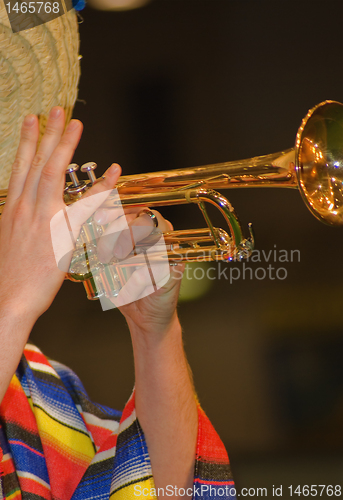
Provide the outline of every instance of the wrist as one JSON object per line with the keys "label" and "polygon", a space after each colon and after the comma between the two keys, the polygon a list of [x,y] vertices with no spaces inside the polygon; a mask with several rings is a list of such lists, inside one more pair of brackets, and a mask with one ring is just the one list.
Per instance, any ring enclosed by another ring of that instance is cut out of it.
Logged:
{"label": "wrist", "polygon": [[133,343],[133,347],[138,346],[147,348],[152,347],[156,348],[156,345],[161,345],[170,342],[174,343],[176,342],[182,344],[182,330],[176,311],[168,323],[161,322],[160,324],[153,323],[150,328],[145,325],[138,325],[128,318],[127,321]]}
{"label": "wrist", "polygon": [[26,314],[23,314],[17,310],[14,310],[13,302],[0,300],[0,343],[1,347],[0,354],[0,405],[6,392],[12,377],[16,370],[35,321]]}
{"label": "wrist", "polygon": [[9,297],[4,297],[0,296],[0,314],[1,322],[5,322],[11,324],[20,324],[27,325],[27,329],[31,330],[39,316],[34,311],[32,307],[31,308],[23,301],[19,300],[15,300]]}

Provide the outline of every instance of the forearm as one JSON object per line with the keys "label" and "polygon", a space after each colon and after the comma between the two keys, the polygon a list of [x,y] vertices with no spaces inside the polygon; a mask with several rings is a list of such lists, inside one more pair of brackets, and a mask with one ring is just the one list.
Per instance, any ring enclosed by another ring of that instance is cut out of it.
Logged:
{"label": "forearm", "polygon": [[27,314],[21,314],[12,309],[6,304],[0,303],[0,404],[4,396],[21,358],[24,348],[34,324],[34,320]]}
{"label": "forearm", "polygon": [[165,488],[168,484],[180,488],[191,488],[193,484],[194,464],[198,423],[197,410],[193,386],[188,366],[183,349],[181,328],[176,315],[169,330],[156,338],[142,333],[137,326],[129,324],[133,343],[135,363],[136,391],[136,407],[137,417],[143,429],[147,442],[156,488]]}

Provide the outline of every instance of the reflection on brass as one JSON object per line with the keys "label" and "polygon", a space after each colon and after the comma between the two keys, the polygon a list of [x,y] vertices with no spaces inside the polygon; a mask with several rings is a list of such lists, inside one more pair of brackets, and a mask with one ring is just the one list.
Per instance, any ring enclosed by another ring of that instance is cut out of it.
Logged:
{"label": "reflection on brass", "polygon": [[[242,259],[250,255],[254,247],[254,240],[251,225],[249,225],[250,236],[245,239],[241,226],[230,202],[216,190],[249,187],[283,187],[299,189],[307,206],[318,219],[330,225],[337,226],[343,225],[343,104],[333,101],[326,101],[317,105],[307,113],[298,131],[294,148],[278,153],[242,160],[197,167],[126,176],[121,177],[116,187],[120,196],[120,201],[114,196],[107,199],[103,206],[107,208],[115,208],[121,205],[125,207],[153,207],[192,203],[197,204],[203,213],[207,225],[206,229],[175,231],[165,233],[164,238],[168,249],[167,256],[170,262],[198,260],[229,260]],[[76,271],[82,261],[77,249],[72,260],[69,278],[75,281],[87,281],[86,286],[89,298],[97,298],[96,289],[105,288],[104,284],[97,283],[105,272],[100,262],[98,275],[89,276],[89,272]],[[223,216],[228,227],[228,231],[213,227],[206,211],[206,203],[216,206]],[[75,193],[75,183],[68,183],[63,196],[67,205],[80,198],[81,193]],[[91,247],[96,242],[92,239],[87,246],[89,258],[96,259],[96,250]],[[7,196],[7,190],[0,190],[0,215]],[[107,275],[105,281],[117,282],[120,271]],[[138,252],[133,261],[133,266],[138,265],[143,257]],[[92,179],[85,181],[86,189],[96,180],[93,174]],[[163,256],[156,254],[156,262]]]}

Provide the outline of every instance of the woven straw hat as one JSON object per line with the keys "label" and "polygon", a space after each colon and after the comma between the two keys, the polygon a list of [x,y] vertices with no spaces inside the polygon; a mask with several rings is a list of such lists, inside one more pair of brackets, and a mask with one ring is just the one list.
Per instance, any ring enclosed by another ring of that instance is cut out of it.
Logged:
{"label": "woven straw hat", "polygon": [[79,43],[78,26],[76,13],[73,9],[58,18],[25,31],[13,34],[3,0],[0,0],[0,189],[8,187],[11,169],[15,156],[19,141],[22,122],[25,115],[32,113],[39,115],[40,137],[43,133],[51,106],[60,105],[65,109],[67,121],[71,118],[73,108],[77,95],[79,76]]}

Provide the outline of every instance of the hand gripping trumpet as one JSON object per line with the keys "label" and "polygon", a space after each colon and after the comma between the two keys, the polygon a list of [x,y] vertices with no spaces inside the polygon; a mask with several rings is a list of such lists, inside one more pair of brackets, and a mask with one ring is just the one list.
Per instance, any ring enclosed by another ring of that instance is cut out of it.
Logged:
{"label": "hand gripping trumpet", "polygon": [[[155,259],[167,258],[170,263],[181,261],[240,260],[250,255],[254,247],[254,238],[251,224],[249,224],[249,236],[245,237],[238,219],[229,201],[216,190],[247,187],[276,187],[297,188],[311,212],[324,223],[335,226],[343,226],[343,104],[333,101],[324,101],[309,111],[303,120],[296,136],[295,147],[282,152],[243,160],[197,167],[126,176],[122,176],[116,187],[120,197],[110,195],[102,206],[106,208],[127,207],[154,207],[192,203],[198,205],[208,226],[204,229],[178,230],[163,234],[168,251],[163,256],[156,254]],[[120,285],[120,266],[104,266],[98,261],[94,266],[95,253],[92,245],[84,247],[85,242],[95,241],[100,236],[95,224],[91,219],[83,226],[80,237],[82,243],[74,253],[67,277],[74,281],[83,281],[89,298],[93,299],[114,294]],[[95,182],[94,168],[97,164],[89,162],[81,167],[81,171],[87,172],[89,180],[80,182],[76,175],[77,165],[69,165],[67,171],[72,181],[66,184],[64,198],[67,205],[77,201],[85,190]],[[214,227],[206,211],[208,203],[218,208],[227,224],[227,230]],[[4,189],[0,194],[0,213],[8,192]],[[88,264],[93,258],[92,273]]]}

